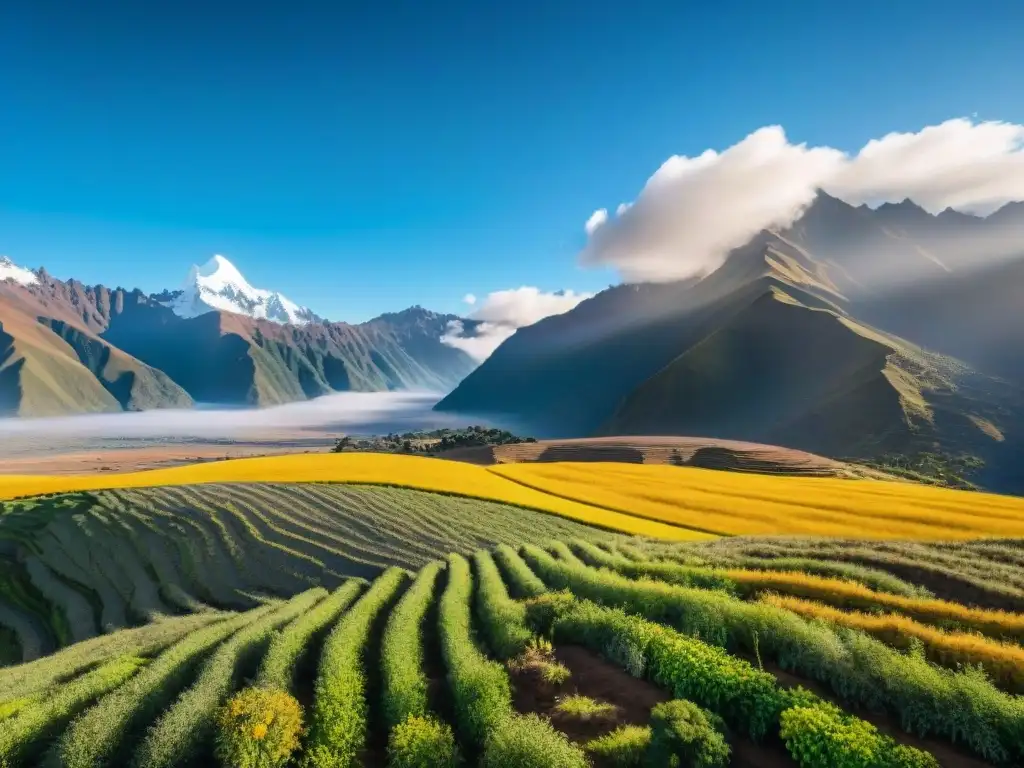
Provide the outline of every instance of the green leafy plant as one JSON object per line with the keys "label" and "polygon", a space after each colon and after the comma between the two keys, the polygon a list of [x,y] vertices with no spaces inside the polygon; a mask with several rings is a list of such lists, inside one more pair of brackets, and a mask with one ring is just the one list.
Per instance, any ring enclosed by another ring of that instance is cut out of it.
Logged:
{"label": "green leafy plant", "polygon": [[697,768],[725,768],[729,765],[730,749],[724,738],[724,724],[720,718],[685,700],[674,700],[657,704],[651,711],[651,738],[647,753],[647,762],[651,765],[673,765],[673,758],[681,765]]}
{"label": "green leafy plant", "polygon": [[565,716],[580,720],[605,719],[614,717],[618,711],[618,707],[608,702],[602,702],[592,698],[578,694],[572,694],[558,698],[555,704],[554,711]]}
{"label": "green leafy plant", "polygon": [[612,732],[587,742],[584,749],[589,753],[600,758],[603,763],[614,768],[638,768],[643,765],[652,736],[652,728],[645,726],[624,725],[617,728]]}
{"label": "green leafy plant", "polygon": [[430,716],[411,715],[392,729],[388,747],[388,768],[452,768],[459,764],[459,757],[453,732],[449,726]]}

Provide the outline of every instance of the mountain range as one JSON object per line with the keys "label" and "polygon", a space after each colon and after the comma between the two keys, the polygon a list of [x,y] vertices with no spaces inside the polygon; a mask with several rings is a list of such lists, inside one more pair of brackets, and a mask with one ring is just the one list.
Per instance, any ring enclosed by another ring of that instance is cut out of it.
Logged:
{"label": "mountain range", "polygon": [[822,193],[795,223],[783,230],[763,231],[709,274],[675,282],[618,285],[565,312],[520,330],[435,407],[500,420],[536,436],[633,435],[702,435],[779,444],[841,458],[869,458],[893,454],[970,454],[986,462],[980,480],[991,487],[1024,491],[1024,388],[1024,205],[1014,203],[983,219],[947,210],[935,217],[909,201],[873,209],[853,206]]}
{"label": "mountain range", "polygon": [[228,260],[218,255],[202,266],[193,266],[182,289],[154,294],[52,278],[43,268],[34,272],[0,260],[0,414],[33,416],[190,406],[197,402],[264,406],[306,399],[337,391],[376,391],[402,389],[449,390],[476,365],[468,355],[439,341],[451,322],[458,320],[472,328],[472,322],[415,307],[358,324],[327,322],[278,293],[252,287]]}

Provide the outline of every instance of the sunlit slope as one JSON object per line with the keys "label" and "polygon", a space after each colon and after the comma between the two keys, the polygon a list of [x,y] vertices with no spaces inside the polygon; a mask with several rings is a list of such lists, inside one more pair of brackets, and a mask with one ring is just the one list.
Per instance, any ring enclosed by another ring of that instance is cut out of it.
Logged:
{"label": "sunlit slope", "polygon": [[999,536],[1024,538],[1024,499],[883,481],[780,477],[667,466],[602,463],[500,464],[490,471],[534,489],[591,504],[724,535],[791,534],[866,538],[967,539]]}
{"label": "sunlit slope", "polygon": [[692,540],[711,537],[675,524],[668,524],[647,516],[637,516],[604,509],[528,488],[479,467],[460,462],[387,454],[312,454],[238,459],[132,473],[55,476],[0,476],[0,497],[5,499],[42,494],[109,489],[187,485],[205,483],[277,483],[332,482],[393,485],[491,500],[541,510],[625,533],[671,539]]}

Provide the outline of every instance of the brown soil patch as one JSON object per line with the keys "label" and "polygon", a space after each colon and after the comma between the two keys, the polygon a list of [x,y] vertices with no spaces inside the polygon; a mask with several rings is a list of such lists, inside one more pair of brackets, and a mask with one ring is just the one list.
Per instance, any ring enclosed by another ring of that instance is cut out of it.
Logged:
{"label": "brown soil patch", "polygon": [[311,452],[310,448],[303,446],[290,447],[286,446],[274,447],[258,444],[206,445],[181,444],[158,447],[130,448],[119,448],[69,452],[18,458],[5,458],[0,461],[0,474],[37,474],[56,475],[130,472],[237,458],[244,458],[305,452]]}
{"label": "brown soil patch", "polygon": [[[522,713],[537,713],[550,718],[554,726],[575,742],[580,744],[610,732],[620,725],[647,725],[651,707],[672,697],[648,681],[635,678],[582,646],[567,645],[556,648],[555,658],[569,668],[573,675],[562,687],[555,688],[546,684],[533,672],[512,673],[515,708]],[[794,768],[795,764],[780,743],[757,745],[733,733],[729,740],[734,754],[730,764],[736,768]],[[615,705],[619,709],[613,718],[584,721],[562,715],[554,709],[558,697],[575,693]],[[603,763],[596,759],[595,768],[603,768]]]}
{"label": "brown soil patch", "polygon": [[663,436],[624,436],[540,441],[510,445],[458,448],[438,454],[444,458],[482,465],[529,462],[603,462],[667,464],[747,472],[807,476],[874,477],[889,477],[883,474],[802,451],[775,446],[710,438]]}

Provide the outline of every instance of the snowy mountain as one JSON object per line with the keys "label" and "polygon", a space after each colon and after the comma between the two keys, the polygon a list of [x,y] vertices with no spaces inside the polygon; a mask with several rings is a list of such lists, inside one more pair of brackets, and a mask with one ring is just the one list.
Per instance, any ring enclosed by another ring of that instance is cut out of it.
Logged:
{"label": "snowy mountain", "polygon": [[8,257],[0,256],[0,282],[9,279],[22,285],[30,285],[38,282],[38,278],[36,274],[30,270],[17,266]]}
{"label": "snowy mountain", "polygon": [[213,311],[226,311],[258,319],[266,319],[276,322],[300,325],[319,320],[317,316],[308,309],[297,305],[279,293],[253,287],[230,261],[220,255],[216,255],[202,266],[193,265],[181,289],[170,294],[166,304],[179,316],[189,318]]}

